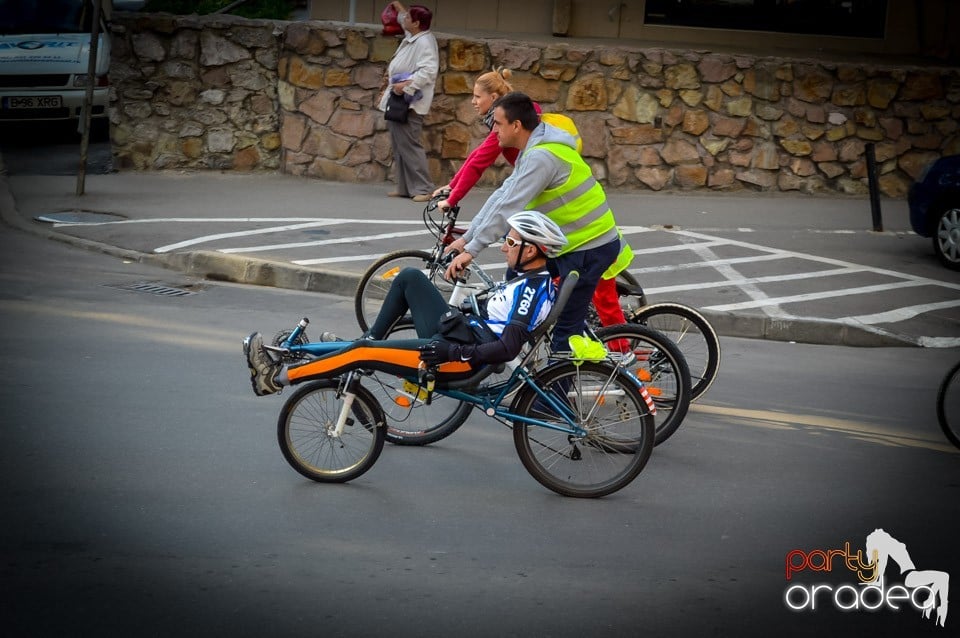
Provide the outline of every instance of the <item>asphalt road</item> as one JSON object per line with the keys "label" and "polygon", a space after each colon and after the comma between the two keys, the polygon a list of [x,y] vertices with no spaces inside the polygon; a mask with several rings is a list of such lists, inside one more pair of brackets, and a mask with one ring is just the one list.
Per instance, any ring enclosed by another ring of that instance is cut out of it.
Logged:
{"label": "asphalt road", "polygon": [[[240,352],[240,339],[255,328],[269,334],[307,314],[318,331],[352,322],[349,298],[189,280],[176,274],[4,230],[0,235],[0,350],[7,379],[0,389],[0,512],[0,622],[8,635],[459,636],[948,635],[915,611],[839,612],[827,597],[816,611],[790,612],[783,601],[788,584],[841,586],[857,579],[838,561],[832,573],[803,569],[785,581],[785,559],[792,551],[863,549],[865,535],[881,527],[904,543],[918,569],[960,574],[954,543],[960,455],[938,435],[933,408],[936,383],[960,353],[955,349],[849,348],[724,339],[724,361],[716,384],[631,486],[603,500],[562,499],[538,485],[519,465],[508,431],[476,415],[447,441],[422,449],[388,447],[374,469],[347,486],[319,485],[305,480],[286,465],[276,445],[275,421],[284,397],[254,398]],[[147,280],[185,288],[196,294],[168,298],[114,287]],[[891,564],[890,583],[902,578]]]}
{"label": "asphalt road", "polygon": [[[81,139],[76,122],[66,121],[50,122],[0,122],[0,149],[9,175],[77,175],[81,158]],[[106,120],[93,122],[88,145],[86,173],[90,175],[109,173],[113,168],[112,152]]]}

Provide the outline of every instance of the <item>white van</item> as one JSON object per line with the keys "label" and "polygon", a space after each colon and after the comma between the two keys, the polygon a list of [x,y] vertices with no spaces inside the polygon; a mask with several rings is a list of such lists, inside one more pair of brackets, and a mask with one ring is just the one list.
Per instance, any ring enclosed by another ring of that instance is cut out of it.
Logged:
{"label": "white van", "polygon": [[[81,114],[88,78],[91,27],[95,0],[0,0],[0,121],[51,120],[77,119]],[[95,118],[106,117],[108,101],[108,72],[111,46],[106,24],[109,17],[110,3],[103,1],[91,116]]]}

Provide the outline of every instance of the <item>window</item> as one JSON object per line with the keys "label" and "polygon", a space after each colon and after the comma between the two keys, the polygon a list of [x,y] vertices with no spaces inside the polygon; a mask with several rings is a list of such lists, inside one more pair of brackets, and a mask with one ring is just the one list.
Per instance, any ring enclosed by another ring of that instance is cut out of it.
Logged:
{"label": "window", "polygon": [[645,24],[780,32],[785,33],[877,38],[884,38],[887,0],[646,0]]}

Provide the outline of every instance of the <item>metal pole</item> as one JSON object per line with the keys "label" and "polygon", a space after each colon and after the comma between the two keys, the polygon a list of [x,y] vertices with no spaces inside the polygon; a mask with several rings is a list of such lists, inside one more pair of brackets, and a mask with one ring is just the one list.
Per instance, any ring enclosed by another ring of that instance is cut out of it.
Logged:
{"label": "metal pole", "polygon": [[351,25],[356,23],[356,0],[350,0],[349,5],[349,12],[348,21]]}
{"label": "metal pole", "polygon": [[99,38],[100,30],[101,0],[94,0],[93,17],[89,50],[87,81],[83,104],[81,111],[81,149],[76,188],[76,196],[82,196],[85,191],[85,181],[89,139],[94,86],[96,82],[96,70]]}
{"label": "metal pole", "polygon": [[873,230],[878,233],[883,231],[879,194],[878,175],[875,154],[875,147],[874,143],[867,143],[865,146],[865,151],[867,163],[868,178]]}

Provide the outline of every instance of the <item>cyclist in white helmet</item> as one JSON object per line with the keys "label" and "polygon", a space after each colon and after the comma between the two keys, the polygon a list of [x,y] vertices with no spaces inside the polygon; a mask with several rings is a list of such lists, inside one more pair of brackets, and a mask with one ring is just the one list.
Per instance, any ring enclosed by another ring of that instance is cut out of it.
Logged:
{"label": "cyclist in white helmet", "polygon": [[[380,361],[386,359],[414,369],[421,360],[431,365],[460,361],[462,370],[453,364],[440,367],[439,372],[457,373],[484,365],[510,361],[518,355],[529,334],[546,318],[556,297],[556,288],[546,266],[547,258],[558,253],[568,241],[558,225],[538,211],[524,211],[508,217],[509,231],[501,248],[507,263],[519,276],[496,287],[483,301],[480,317],[469,317],[465,329],[470,337],[455,339],[441,333],[441,321],[450,309],[442,295],[421,270],[407,267],[393,280],[377,318],[366,335],[337,352],[300,364],[286,366],[275,362],[264,348],[261,333],[254,333],[243,343],[255,394],[262,395],[278,392],[282,387],[330,374],[331,370],[350,367],[364,367],[364,361]],[[383,341],[387,331],[409,311],[419,338]]]}

